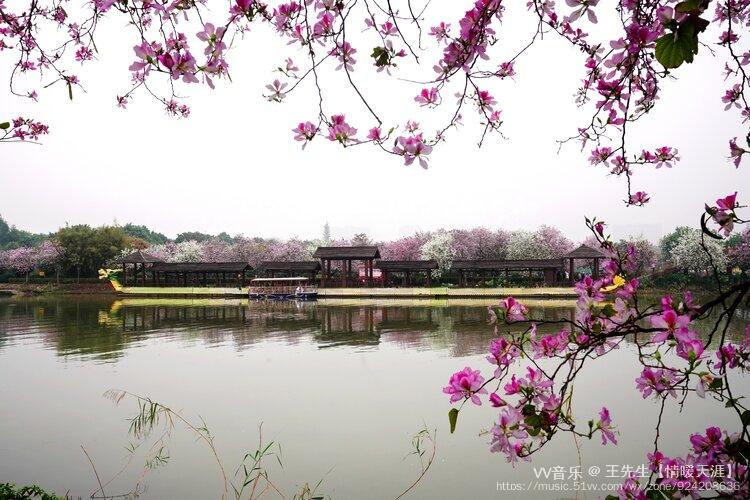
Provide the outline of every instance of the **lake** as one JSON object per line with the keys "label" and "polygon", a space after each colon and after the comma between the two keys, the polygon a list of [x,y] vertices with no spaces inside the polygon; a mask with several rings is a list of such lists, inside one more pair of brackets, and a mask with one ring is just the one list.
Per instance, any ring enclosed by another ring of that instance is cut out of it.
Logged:
{"label": "lake", "polygon": [[[257,450],[261,422],[263,441],[280,443],[282,468],[274,457],[267,462],[270,478],[289,498],[306,483],[322,482],[318,491],[333,498],[377,499],[398,497],[418,476],[422,468],[412,452],[412,437],[423,428],[437,430],[435,460],[430,470],[406,498],[574,498],[576,492],[540,491],[525,495],[502,485],[508,482],[532,483],[540,467],[582,467],[584,479],[596,484],[620,483],[615,471],[642,464],[653,443],[653,424],[659,409],[655,401],[642,399],[633,381],[641,372],[631,344],[589,364],[576,380],[573,410],[582,425],[608,405],[619,433],[619,446],[602,446],[599,439],[579,441],[579,451],[570,435],[559,435],[530,461],[510,466],[500,454],[490,454],[487,433],[497,412],[486,405],[463,409],[456,432],[450,435],[447,414],[451,406],[441,390],[452,373],[468,365],[492,374],[484,355],[493,333],[487,322],[487,301],[348,301],[344,299],[304,303],[251,303],[239,300],[124,299],[51,296],[38,298],[0,299],[0,482],[35,483],[53,491],[87,498],[98,486],[83,446],[104,483],[123,469],[129,456],[129,420],[138,409],[135,401],[127,398],[116,405],[102,394],[116,387],[167,405],[195,424],[205,420],[230,477],[246,453]],[[179,424],[169,438],[168,463],[145,474],[143,498],[221,498],[222,480],[208,448]],[[665,454],[685,454],[689,435],[712,425],[736,427],[729,411],[691,396],[680,414],[674,404],[665,413],[661,442]],[[129,492],[144,473],[145,446],[137,449],[127,468],[104,488],[108,496]],[[528,301],[533,315],[547,319],[571,318],[573,301]],[[750,395],[750,378],[736,379],[734,394]],[[731,334],[739,338],[750,315],[744,309]],[[603,492],[578,493],[578,498],[598,498]],[[601,468],[600,474],[586,478],[593,466]]]}

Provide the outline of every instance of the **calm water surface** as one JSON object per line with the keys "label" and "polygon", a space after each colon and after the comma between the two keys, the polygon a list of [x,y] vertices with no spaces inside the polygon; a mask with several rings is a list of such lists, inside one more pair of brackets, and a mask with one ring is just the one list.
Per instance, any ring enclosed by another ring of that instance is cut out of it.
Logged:
{"label": "calm water surface", "polygon": [[[272,480],[290,496],[302,483],[324,479],[320,491],[334,498],[393,499],[419,475],[419,464],[410,454],[412,436],[425,426],[438,432],[435,464],[409,498],[556,498],[576,496],[559,492],[524,494],[498,491],[498,482],[532,482],[535,467],[578,466],[579,455],[571,437],[561,435],[530,462],[511,467],[500,455],[488,453],[487,436],[495,412],[489,407],[474,407],[462,412],[456,434],[448,434],[448,400],[441,390],[451,373],[465,366],[488,368],[483,354],[493,334],[486,322],[486,302],[346,301],[307,303],[252,303],[224,300],[203,301],[78,298],[0,299],[0,482],[36,483],[59,493],[88,497],[97,485],[81,446],[90,453],[101,476],[110,478],[124,467],[128,454],[128,420],[136,410],[135,402],[124,400],[118,407],[101,395],[110,388],[126,389],[171,406],[193,421],[206,420],[227,468],[233,469],[247,451],[256,450],[260,423],[264,439],[281,443],[283,469],[269,462]],[[620,481],[604,477],[607,465],[640,465],[653,442],[652,423],[659,409],[653,401],[640,399],[633,382],[639,371],[632,347],[626,346],[589,365],[575,383],[574,412],[582,423],[608,405],[620,432],[620,445],[602,447],[597,439],[580,443],[581,470],[599,465],[602,476],[592,483]],[[170,438],[169,464],[146,475],[144,498],[220,498],[221,480],[206,448],[181,428]],[[733,424],[730,413],[690,397],[683,412],[667,410],[662,440],[665,453],[685,453],[688,433],[702,431],[708,424]],[[137,453],[130,466],[105,489],[109,495],[128,492],[143,472],[143,455]],[[531,302],[533,314],[550,319],[571,317],[572,302]],[[750,395],[750,379],[737,379],[734,393]],[[741,311],[742,320],[732,330],[736,337],[748,320],[748,311]],[[580,493],[578,498],[597,498],[601,493]]]}

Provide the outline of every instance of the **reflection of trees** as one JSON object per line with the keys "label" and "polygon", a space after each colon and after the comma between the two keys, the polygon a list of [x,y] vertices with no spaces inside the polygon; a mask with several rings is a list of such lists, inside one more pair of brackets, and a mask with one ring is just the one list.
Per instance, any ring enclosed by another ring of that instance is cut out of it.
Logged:
{"label": "reflection of trees", "polygon": [[[117,301],[79,297],[43,298],[0,301],[0,349],[25,336],[41,336],[45,345],[53,346],[60,356],[81,355],[104,359],[117,359],[131,342],[161,335],[184,341],[208,344],[232,344],[241,350],[262,342],[273,341],[291,345],[309,341],[322,347],[348,346],[372,348],[384,343],[403,348],[448,350],[454,357],[484,353],[495,332],[489,324],[486,306],[455,304],[371,304],[339,305],[286,302],[250,302],[239,300],[174,300],[128,299]],[[533,317],[551,321],[573,319],[573,306],[556,302],[536,302],[530,309]],[[742,340],[745,325],[750,318],[750,309],[739,311],[729,335],[734,341]],[[695,325],[700,333],[708,332],[712,318]],[[557,332],[555,325],[545,325],[540,334]],[[502,328],[522,329],[521,325]]]}
{"label": "reflection of trees", "polygon": [[25,336],[40,336],[44,344],[53,346],[60,355],[76,355],[91,356],[102,359],[112,359],[121,356],[126,344],[137,338],[127,333],[118,325],[104,319],[111,304],[111,300],[95,298],[85,298],[43,297],[45,298],[21,299],[0,302],[0,349],[8,342],[17,338],[21,342]]}

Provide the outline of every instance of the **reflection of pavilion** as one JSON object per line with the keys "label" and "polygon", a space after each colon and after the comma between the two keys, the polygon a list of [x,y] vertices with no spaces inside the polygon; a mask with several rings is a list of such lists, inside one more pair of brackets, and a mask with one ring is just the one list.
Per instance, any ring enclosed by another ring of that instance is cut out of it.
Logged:
{"label": "reflection of pavilion", "polygon": [[[111,324],[120,324],[123,332],[139,331],[178,330],[189,332],[196,337],[216,338],[229,336],[239,345],[248,345],[272,338],[294,343],[307,339],[327,347],[338,346],[374,346],[384,341],[406,347],[411,346],[453,344],[455,353],[471,354],[483,351],[493,335],[493,328],[489,326],[486,306],[461,305],[448,307],[425,305],[327,305],[304,302],[249,302],[245,300],[200,299],[143,299],[117,300],[108,314]],[[546,320],[572,319],[573,310],[554,302],[549,307],[539,306],[534,308],[535,315]],[[547,332],[547,326],[539,330]]]}

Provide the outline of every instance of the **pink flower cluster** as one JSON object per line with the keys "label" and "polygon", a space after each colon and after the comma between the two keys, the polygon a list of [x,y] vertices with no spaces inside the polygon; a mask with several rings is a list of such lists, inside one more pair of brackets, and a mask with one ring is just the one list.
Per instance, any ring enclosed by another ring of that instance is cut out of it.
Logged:
{"label": "pink flower cluster", "polygon": [[36,141],[40,136],[49,134],[49,130],[48,126],[29,118],[18,117],[9,122],[0,123],[0,141],[18,140],[23,141],[30,139]]}

